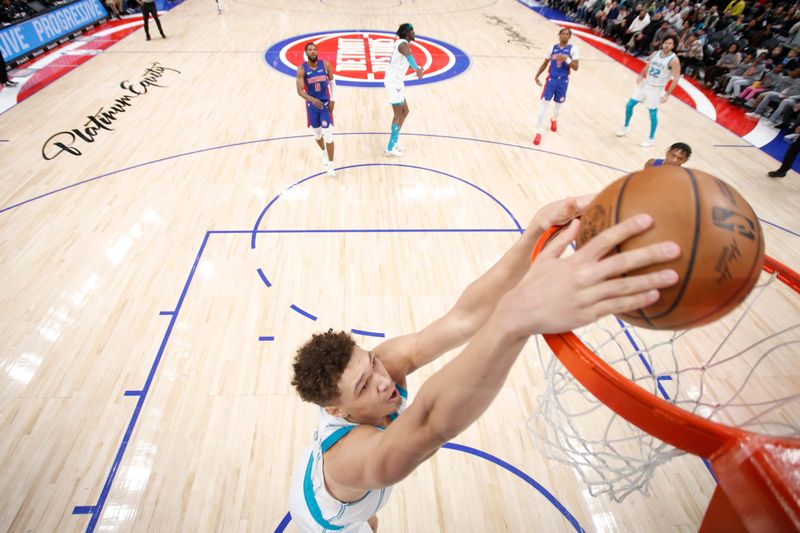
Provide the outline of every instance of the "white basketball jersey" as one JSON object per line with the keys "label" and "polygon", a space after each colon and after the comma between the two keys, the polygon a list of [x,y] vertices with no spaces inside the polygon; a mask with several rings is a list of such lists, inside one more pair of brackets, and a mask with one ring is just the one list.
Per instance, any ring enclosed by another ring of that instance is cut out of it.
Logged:
{"label": "white basketball jersey", "polygon": [[647,85],[655,87],[665,87],[672,76],[672,72],[670,68],[670,62],[677,56],[672,52],[667,57],[662,56],[661,51],[656,51],[651,57],[649,61],[645,82]]}
{"label": "white basketball jersey", "polygon": [[399,50],[400,44],[409,42],[404,39],[398,39],[393,46],[391,57],[385,74],[384,83],[386,86],[397,87],[403,86],[405,77],[409,67],[408,59]]}
{"label": "white basketball jersey", "polygon": [[[294,525],[303,533],[363,533],[372,531],[366,523],[368,519],[379,511],[387,502],[393,487],[387,487],[368,491],[360,500],[350,503],[343,503],[332,496],[325,485],[323,465],[325,452],[358,425],[331,415],[319,407],[319,421],[312,445],[302,456],[295,468],[295,472],[289,495],[289,506]],[[401,398],[397,412],[389,416],[393,421],[408,405],[407,391],[396,385]],[[377,426],[381,431],[385,428]]]}

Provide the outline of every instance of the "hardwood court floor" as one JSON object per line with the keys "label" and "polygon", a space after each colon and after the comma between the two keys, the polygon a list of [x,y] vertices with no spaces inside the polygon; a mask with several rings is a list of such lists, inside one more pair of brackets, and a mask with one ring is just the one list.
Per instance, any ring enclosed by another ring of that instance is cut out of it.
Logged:
{"label": "hardwood court floor", "polygon": [[[135,33],[0,116],[0,168],[0,277],[0,531],[268,531],[283,527],[291,469],[312,436],[315,408],[300,402],[289,387],[289,364],[297,345],[313,332],[336,327],[390,336],[416,330],[448,309],[463,288],[501,255],[540,205],[564,196],[596,190],[680,140],[695,150],[690,165],[726,179],[750,201],[765,223],[768,253],[791,266],[800,266],[800,184],[795,173],[780,181],[765,178],[775,161],[756,149],[717,147],[741,143],[736,136],[674,99],[662,107],[656,146],[648,151],[637,147],[647,128],[646,111],[637,107],[630,138],[615,138],[636,75],[578,40],[583,55],[555,134],[547,132],[540,147],[530,145],[539,91],[532,78],[558,28],[512,0],[368,1],[235,0],[220,17],[211,1],[189,0],[162,17],[167,40]],[[547,460],[534,448],[525,424],[545,383],[533,349],[529,345],[490,411],[455,442],[468,448],[443,450],[400,485],[380,517],[382,531],[533,531],[693,531],[697,527],[715,484],[700,459],[679,457],[656,473],[649,497],[636,493],[622,503],[591,497],[572,469]],[[470,68],[452,80],[406,88],[411,111],[402,136],[407,155],[397,160],[382,157],[391,114],[382,88],[340,87],[336,106],[336,178],[320,175],[319,161],[292,78],[266,66],[262,57],[270,44],[305,33],[357,28],[391,31],[408,19],[421,35],[456,45],[470,56]],[[126,94],[120,82],[153,82],[104,127],[85,131],[88,118]],[[82,154],[65,153],[48,138],[75,127],[92,141],[56,137]],[[441,360],[410,380],[411,395],[442,364]],[[527,479],[490,460],[494,457],[516,467]],[[359,334],[360,344],[373,347],[380,339]],[[784,370],[798,384],[796,368]]]}

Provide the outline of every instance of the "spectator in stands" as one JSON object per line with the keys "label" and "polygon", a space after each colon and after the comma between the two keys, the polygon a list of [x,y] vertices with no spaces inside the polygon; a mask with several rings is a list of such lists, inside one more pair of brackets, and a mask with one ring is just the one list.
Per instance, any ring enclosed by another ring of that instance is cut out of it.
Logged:
{"label": "spectator in stands", "polygon": [[746,4],[745,0],[732,0],[728,5],[723,12],[728,13],[735,17],[739,17],[744,11]]}
{"label": "spectator in stands", "polygon": [[786,44],[790,47],[795,48],[800,48],[800,21],[793,24],[789,32],[789,40]]}
{"label": "spectator in stands", "polygon": [[792,83],[792,79],[785,75],[783,64],[777,64],[772,71],[766,72],[761,80],[755,82],[748,87],[741,91],[739,96],[730,101],[737,105],[744,105],[750,100],[765,91],[779,91],[788,86]]}
{"label": "spectator in stands", "polygon": [[605,28],[605,34],[615,40],[620,39],[627,26],[626,19],[629,14],[628,9],[622,5],[616,18],[614,19],[609,18]]}
{"label": "spectator in stands", "polygon": [[724,53],[717,62],[716,65],[706,70],[703,85],[706,87],[712,87],[717,78],[725,74],[727,74],[738,68],[742,60],[738,44],[733,42],[728,48],[727,52]]}
{"label": "spectator in stands", "polygon": [[638,16],[632,21],[625,34],[625,37],[629,39],[628,44],[633,47],[635,36],[647,27],[650,23],[650,17],[644,8],[640,6],[638,10]]}
{"label": "spectator in stands", "polygon": [[710,9],[706,15],[703,22],[703,26],[706,32],[712,32],[716,30],[716,27],[720,20],[720,16],[716,5],[712,5]]}
{"label": "spectator in stands", "polygon": [[783,60],[779,63],[783,65],[786,71],[791,71],[800,66],[800,57],[798,57],[798,48],[791,48],[783,59]]}
{"label": "spectator in stands", "polygon": [[4,59],[2,55],[2,51],[0,51],[0,82],[4,86],[9,88],[14,87],[18,85],[17,83],[10,80],[7,73],[6,68],[6,64]]}
{"label": "spectator in stands", "polygon": [[702,63],[703,55],[703,46],[694,30],[690,30],[685,37],[679,41],[678,48],[676,52],[680,60],[681,69],[683,75],[688,70],[695,73]]}
{"label": "spectator in stands", "polygon": [[660,49],[661,42],[668,36],[671,35],[675,36],[675,32],[668,22],[662,18],[662,21],[660,26],[656,31],[653,36],[651,43],[652,49]]}
{"label": "spectator in stands", "polygon": [[633,37],[633,47],[632,52],[636,55],[649,55],[652,50],[651,45],[656,32],[660,29],[663,21],[663,15],[660,13],[656,13],[651,19],[650,24],[649,24]]}
{"label": "spectator in stands", "polygon": [[606,3],[605,7],[601,10],[595,13],[594,26],[601,29],[605,28],[608,19],[613,19],[617,17],[620,10],[618,0],[613,0]]}
{"label": "spectator in stands", "polygon": [[774,103],[779,103],[778,108],[771,115],[772,122],[776,125],[781,124],[783,113],[789,111],[800,99],[800,69],[796,69],[789,74],[792,81],[790,85],[779,91],[768,91],[761,94],[757,97],[754,103],[755,107],[754,111],[745,115],[751,118],[760,118],[770,105]]}
{"label": "spectator in stands", "polygon": [[766,62],[767,54],[762,51],[756,58],[741,74],[734,73],[729,79],[725,91],[716,95],[726,98],[737,97],[743,88],[750,85],[755,81],[761,78],[766,68]]}

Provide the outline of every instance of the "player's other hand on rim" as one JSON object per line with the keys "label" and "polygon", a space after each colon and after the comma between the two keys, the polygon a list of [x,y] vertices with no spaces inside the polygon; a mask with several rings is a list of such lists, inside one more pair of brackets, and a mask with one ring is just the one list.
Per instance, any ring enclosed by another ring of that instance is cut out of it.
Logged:
{"label": "player's other hand on rim", "polygon": [[619,244],[649,229],[653,222],[649,215],[637,215],[603,231],[573,254],[561,257],[565,249],[578,236],[580,223],[575,219],[543,249],[521,281],[503,297],[497,308],[498,322],[508,328],[510,333],[523,337],[538,333],[557,333],[571,330],[595,321],[605,315],[623,313],[651,305],[659,299],[659,290],[673,285],[679,280],[674,270],[665,269],[650,273],[621,277],[625,273],[639,268],[672,260],[681,253],[678,245],[671,242],[662,242],[616,254],[609,255]]}

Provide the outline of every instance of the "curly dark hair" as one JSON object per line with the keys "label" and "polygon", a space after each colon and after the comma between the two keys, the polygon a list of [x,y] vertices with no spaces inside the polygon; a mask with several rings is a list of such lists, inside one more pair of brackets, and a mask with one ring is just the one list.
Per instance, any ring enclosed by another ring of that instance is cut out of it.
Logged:
{"label": "curly dark hair", "polygon": [[324,407],[330,405],[338,399],[340,394],[338,382],[345,368],[349,362],[356,343],[349,333],[344,331],[334,332],[331,328],[327,332],[314,334],[311,339],[298,349],[293,364],[294,375],[291,383],[296,389],[302,399]]}

